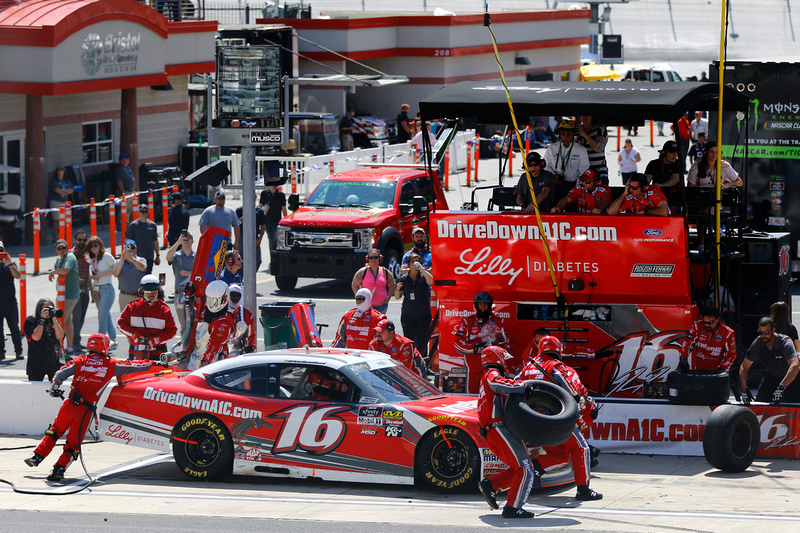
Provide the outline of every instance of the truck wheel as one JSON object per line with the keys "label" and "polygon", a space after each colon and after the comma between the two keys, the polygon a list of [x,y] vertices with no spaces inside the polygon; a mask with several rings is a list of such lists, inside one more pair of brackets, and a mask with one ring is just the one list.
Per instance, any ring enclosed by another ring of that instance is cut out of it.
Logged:
{"label": "truck wheel", "polygon": [[671,403],[686,405],[720,405],[728,402],[730,395],[730,377],[726,372],[714,370],[689,370],[680,372],[674,371],[669,373],[667,377],[668,397]]}
{"label": "truck wheel", "polygon": [[[434,489],[449,492],[457,492],[469,490],[474,490],[481,475],[481,464],[478,448],[467,432],[462,429],[450,426],[442,426],[437,428],[431,433],[425,436],[418,446],[416,456],[416,475],[418,480]],[[441,431],[445,432],[444,438]]]}
{"label": "truck wheel", "polygon": [[394,276],[395,280],[398,280],[400,277],[400,266],[401,268],[400,258],[397,252],[393,249],[386,249],[382,251],[383,259],[383,264]]}
{"label": "truck wheel", "polygon": [[758,418],[753,411],[746,407],[737,405],[726,404],[719,407],[714,410],[706,423],[703,438],[703,446],[705,458],[711,466],[726,472],[741,472],[745,470],[751,465],[757,454],[760,443],[760,430]]}
{"label": "truck wheel", "polygon": [[552,383],[536,380],[527,381],[534,386],[533,390],[524,394],[510,394],[507,399],[504,414],[504,422],[512,434],[516,436],[532,446],[556,446],[562,444],[568,439],[575,427],[579,413],[577,402],[562,388]]}
{"label": "truck wheel", "polygon": [[201,413],[196,413],[183,418],[175,427],[172,436],[173,454],[175,462],[184,474],[193,479],[212,480],[217,479],[231,472],[233,456],[233,447],[230,433],[223,423],[215,417]]}
{"label": "truck wheel", "polygon": [[288,276],[276,276],[275,278],[276,284],[279,289],[283,291],[290,291],[295,289],[298,277]]}

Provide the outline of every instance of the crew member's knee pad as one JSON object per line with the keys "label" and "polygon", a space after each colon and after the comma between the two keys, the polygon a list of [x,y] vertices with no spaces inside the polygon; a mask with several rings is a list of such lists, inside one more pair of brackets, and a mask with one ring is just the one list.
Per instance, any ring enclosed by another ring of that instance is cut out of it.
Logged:
{"label": "crew member's knee pad", "polygon": [[52,428],[52,425],[48,427],[48,428],[45,432],[45,436],[50,436],[53,440],[57,441],[60,437],[60,435],[55,432]]}

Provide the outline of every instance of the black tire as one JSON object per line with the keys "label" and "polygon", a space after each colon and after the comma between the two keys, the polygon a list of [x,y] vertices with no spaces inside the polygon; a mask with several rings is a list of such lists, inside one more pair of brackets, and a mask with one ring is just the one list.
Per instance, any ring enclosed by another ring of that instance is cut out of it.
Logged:
{"label": "black tire", "polygon": [[757,455],[760,443],[760,428],[758,419],[753,411],[743,406],[726,404],[715,409],[706,423],[703,440],[703,446],[705,458],[711,466],[720,470],[734,473],[744,471],[750,466]]}
{"label": "black tire", "polygon": [[680,372],[674,371],[669,373],[667,377],[667,383],[669,391],[668,398],[671,403],[686,405],[720,405],[728,402],[730,395],[730,377],[726,372],[714,370],[689,370]]}
{"label": "black tire", "polygon": [[276,276],[275,278],[276,284],[279,290],[286,291],[291,291],[295,289],[298,278],[293,276]]}
{"label": "black tire", "polygon": [[[470,490],[475,490],[481,475],[481,462],[478,448],[467,432],[460,428],[449,426],[440,426],[425,436],[417,447],[416,454],[416,477],[418,481],[436,490],[447,492],[460,492]],[[442,430],[446,438],[442,437]]]}
{"label": "black tire", "polygon": [[233,450],[232,441],[230,433],[223,423],[215,417],[201,413],[196,413],[185,417],[175,426],[172,436],[173,456],[176,463],[183,473],[192,479],[215,480],[228,474],[232,471]]}
{"label": "black tire", "polygon": [[401,266],[400,257],[396,250],[389,248],[382,250],[383,259],[382,266],[386,267],[393,275],[396,281],[400,278],[400,268]]}
{"label": "black tire", "polygon": [[504,422],[511,433],[532,446],[556,446],[562,444],[568,439],[575,427],[579,412],[577,402],[563,388],[549,382],[534,380],[527,383],[533,385],[533,389],[525,394],[510,394],[506,402],[504,413]]}

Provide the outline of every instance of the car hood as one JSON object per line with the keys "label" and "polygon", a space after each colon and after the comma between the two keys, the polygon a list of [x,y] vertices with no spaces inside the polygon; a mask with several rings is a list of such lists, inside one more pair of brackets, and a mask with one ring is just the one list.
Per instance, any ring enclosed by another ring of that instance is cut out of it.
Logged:
{"label": "car hood", "polygon": [[427,418],[430,422],[443,421],[477,423],[478,416],[477,409],[477,396],[473,395],[448,395],[442,397],[404,402],[400,405],[413,411],[418,414]]}
{"label": "car hood", "polygon": [[320,209],[308,207],[301,207],[297,211],[281,220],[279,225],[298,227],[318,227],[345,226],[358,228],[375,226],[377,222],[392,215],[394,209],[366,208],[324,208]]}

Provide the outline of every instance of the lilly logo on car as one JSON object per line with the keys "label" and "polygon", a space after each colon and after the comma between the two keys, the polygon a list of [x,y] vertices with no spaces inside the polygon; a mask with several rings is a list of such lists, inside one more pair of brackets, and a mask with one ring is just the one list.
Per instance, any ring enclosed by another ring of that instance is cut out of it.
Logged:
{"label": "lilly logo on car", "polygon": [[650,228],[648,229],[643,230],[643,234],[646,236],[651,237],[655,237],[663,235],[664,231],[656,228]]}

